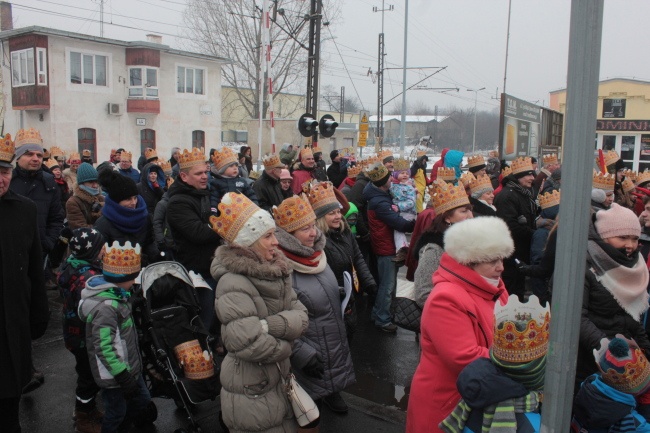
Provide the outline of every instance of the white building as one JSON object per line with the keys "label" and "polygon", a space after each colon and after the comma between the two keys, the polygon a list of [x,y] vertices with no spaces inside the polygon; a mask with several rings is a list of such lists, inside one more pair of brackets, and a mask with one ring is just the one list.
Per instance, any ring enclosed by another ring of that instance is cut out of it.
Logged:
{"label": "white building", "polygon": [[13,134],[20,128],[34,127],[40,131],[46,148],[56,145],[68,152],[91,149],[95,162],[108,160],[110,149],[121,147],[131,151],[136,159],[146,147],[156,148],[162,158],[168,159],[172,147],[217,147],[221,142],[221,66],[227,59],[173,49],[161,43],[161,36],[147,35],[148,42],[128,42],[34,26],[0,32],[3,53],[2,80],[5,110],[3,131]]}

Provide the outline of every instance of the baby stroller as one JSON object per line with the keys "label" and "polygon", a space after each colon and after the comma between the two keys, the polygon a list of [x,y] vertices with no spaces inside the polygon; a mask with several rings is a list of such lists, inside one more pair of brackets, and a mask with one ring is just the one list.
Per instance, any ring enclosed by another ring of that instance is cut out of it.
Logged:
{"label": "baby stroller", "polygon": [[141,275],[141,295],[134,303],[134,316],[139,333],[141,350],[143,361],[143,375],[152,397],[172,398],[179,409],[185,409],[193,432],[200,432],[201,428],[193,418],[192,410],[196,404],[208,400],[214,400],[219,394],[220,388],[218,368],[213,359],[211,348],[212,338],[205,329],[198,315],[200,310],[198,299],[191,277],[183,266],[176,262],[165,261],[152,264],[143,269]]}

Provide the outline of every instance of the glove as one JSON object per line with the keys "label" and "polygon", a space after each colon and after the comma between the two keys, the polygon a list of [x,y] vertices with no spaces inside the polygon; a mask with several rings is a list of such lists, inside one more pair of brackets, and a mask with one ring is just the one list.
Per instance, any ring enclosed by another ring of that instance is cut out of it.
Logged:
{"label": "glove", "polygon": [[324,372],[324,364],[319,354],[317,352],[308,362],[302,369],[305,374],[310,377],[318,379],[322,379]]}
{"label": "glove", "polygon": [[123,395],[126,400],[129,400],[135,397],[139,392],[139,387],[135,379],[128,370],[125,370],[115,376],[115,379],[122,389]]}
{"label": "glove", "polygon": [[531,266],[517,260],[516,262],[515,260],[516,266],[516,268],[519,273],[523,275],[527,275],[530,273],[531,267]]}

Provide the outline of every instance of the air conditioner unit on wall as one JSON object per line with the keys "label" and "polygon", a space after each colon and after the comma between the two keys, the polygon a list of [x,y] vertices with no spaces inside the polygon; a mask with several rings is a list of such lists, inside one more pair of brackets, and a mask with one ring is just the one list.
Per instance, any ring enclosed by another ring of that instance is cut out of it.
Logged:
{"label": "air conditioner unit on wall", "polygon": [[122,115],[124,110],[123,104],[115,103],[108,103],[107,107],[108,113],[108,114],[113,115]]}

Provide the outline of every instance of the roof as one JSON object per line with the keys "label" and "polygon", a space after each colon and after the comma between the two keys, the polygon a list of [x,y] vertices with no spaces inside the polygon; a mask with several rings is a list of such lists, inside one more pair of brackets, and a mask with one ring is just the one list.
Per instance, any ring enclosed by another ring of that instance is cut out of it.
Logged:
{"label": "roof", "polygon": [[174,49],[167,45],[144,41],[125,41],[88,35],[39,26],[29,26],[0,32],[0,40],[6,40],[18,36],[31,33],[43,35],[75,39],[124,47],[127,48],[150,48],[159,50],[167,53],[186,57],[190,57],[222,63],[231,63],[232,61],[227,58],[192,52]]}
{"label": "roof", "polygon": [[[649,85],[650,85],[650,81],[631,78],[625,78],[619,77],[621,78],[611,78],[599,81],[599,84],[612,83],[610,82],[622,81],[640,84]],[[564,92],[568,89],[566,88],[567,87],[555,90],[549,92],[550,94]]]}
{"label": "roof", "polygon": [[[433,121],[441,122],[449,116],[420,115],[406,115],[405,120],[408,123],[425,123]],[[401,115],[383,115],[383,121],[385,122],[391,120],[397,120],[401,122]],[[373,115],[369,117],[369,122],[377,122],[378,115]]]}

